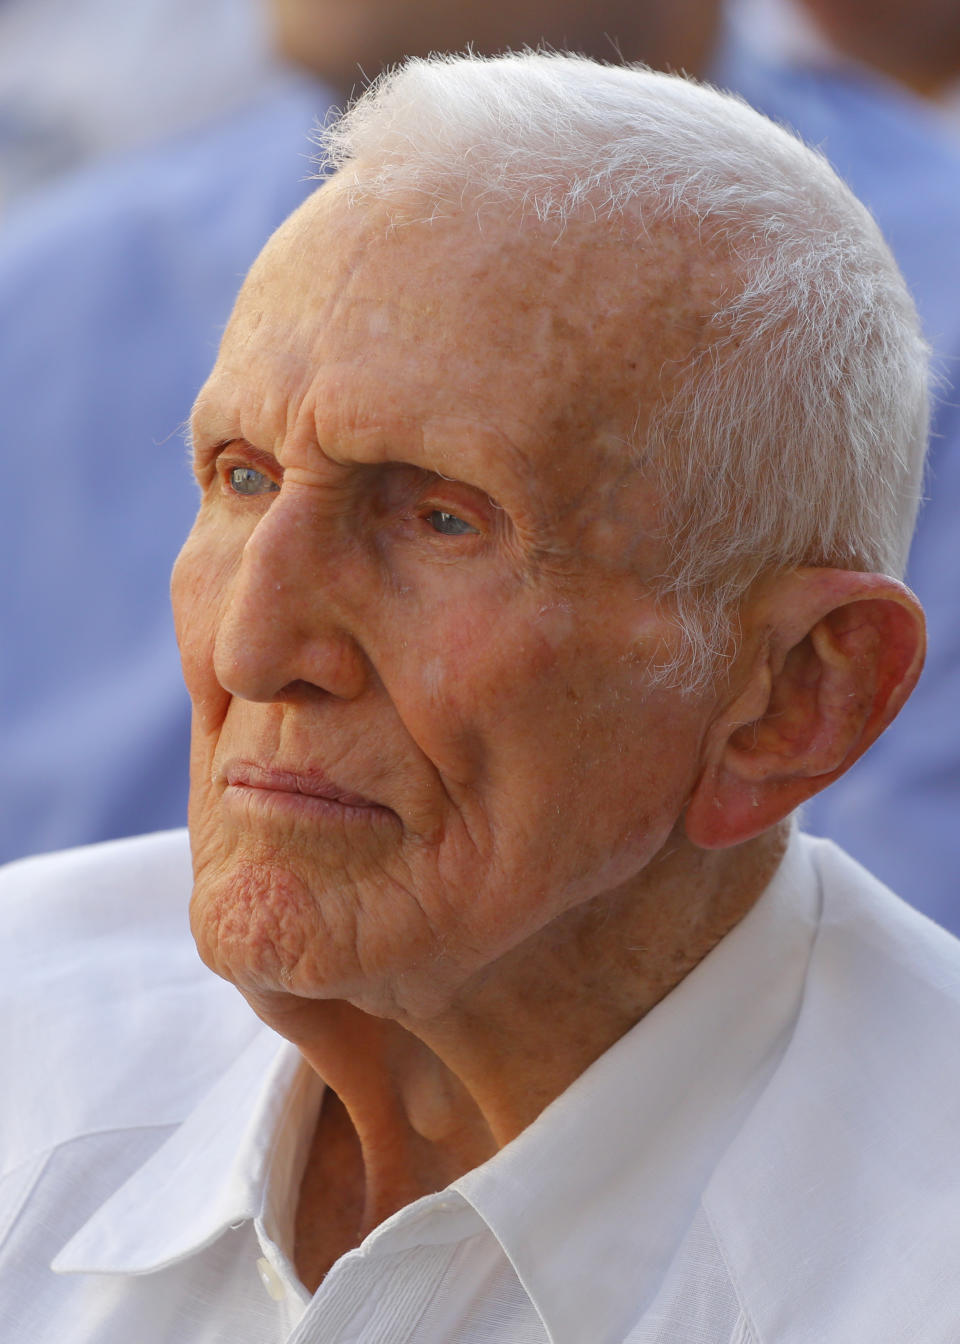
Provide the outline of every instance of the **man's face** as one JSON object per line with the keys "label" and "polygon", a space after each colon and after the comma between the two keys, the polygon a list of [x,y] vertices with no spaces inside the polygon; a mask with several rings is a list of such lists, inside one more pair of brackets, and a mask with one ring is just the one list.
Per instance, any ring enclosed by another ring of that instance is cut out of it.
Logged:
{"label": "man's face", "polygon": [[573,224],[559,243],[538,227],[454,219],[389,228],[380,209],[348,209],[335,185],[317,193],[275,236],[247,279],[193,423],[203,504],[174,574],[174,600],[186,678],[194,705],[191,823],[196,878],[192,924],[204,959],[247,992],[345,998],[372,1012],[437,1012],[504,953],[575,907],[635,881],[671,836],[694,778],[711,699],[649,689],[649,665],[675,652],[675,628],[651,595],[649,579],[663,567],[652,498],[627,449],[656,372],[687,347],[698,325],[684,255],[663,242],[645,264],[600,229]]}

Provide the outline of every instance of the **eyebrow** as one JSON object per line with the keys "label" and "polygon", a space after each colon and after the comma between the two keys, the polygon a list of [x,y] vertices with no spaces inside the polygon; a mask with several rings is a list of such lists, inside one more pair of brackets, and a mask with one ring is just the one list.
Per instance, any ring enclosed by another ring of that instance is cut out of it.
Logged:
{"label": "eyebrow", "polygon": [[174,432],[180,439],[186,452],[188,460],[192,463],[195,458],[196,448],[193,432],[191,418],[188,417],[179,424]]}
{"label": "eyebrow", "polygon": [[206,464],[212,461],[226,448],[232,443],[242,441],[242,435],[230,435],[208,443],[195,435],[191,429],[188,440],[195,464]]}

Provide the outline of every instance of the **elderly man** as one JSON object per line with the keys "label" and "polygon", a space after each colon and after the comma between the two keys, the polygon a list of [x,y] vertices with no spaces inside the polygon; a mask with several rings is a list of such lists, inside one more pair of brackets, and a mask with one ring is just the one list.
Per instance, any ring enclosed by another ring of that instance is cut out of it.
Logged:
{"label": "elderly man", "polygon": [[364,97],[328,139],[336,174],[276,234],[250,273],[193,416],[200,513],[174,573],[174,606],[194,717],[191,818],[193,933],[203,959],[230,987],[197,969],[182,929],[188,882],[185,837],[174,834],[31,861],[8,870],[5,917],[13,938],[5,1078],[43,1080],[5,1123],[3,1336],[34,1341],[498,1341],[564,1344],[809,1344],[821,1340],[955,1344],[960,1297],[957,1265],[960,953],[832,846],[796,832],[789,815],[867,749],[908,695],[922,663],[922,616],[897,574],[909,543],[926,432],[925,350],[907,292],[872,221],[818,157],[739,103],[679,79],[563,57],[413,62]]}

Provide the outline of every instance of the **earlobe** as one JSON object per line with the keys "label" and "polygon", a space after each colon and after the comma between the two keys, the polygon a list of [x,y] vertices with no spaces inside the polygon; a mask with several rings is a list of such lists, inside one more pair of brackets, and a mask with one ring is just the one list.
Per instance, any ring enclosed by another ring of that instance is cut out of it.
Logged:
{"label": "earlobe", "polygon": [[747,604],[743,616],[744,638],[732,681],[737,690],[713,724],[706,746],[704,765],[684,814],[689,839],[703,848],[720,848],[741,843],[769,828],[848,769],[892,721],[913,688],[921,670],[925,646],[923,614],[915,597],[905,586],[884,576],[826,569],[802,569],[781,575],[763,585]]}

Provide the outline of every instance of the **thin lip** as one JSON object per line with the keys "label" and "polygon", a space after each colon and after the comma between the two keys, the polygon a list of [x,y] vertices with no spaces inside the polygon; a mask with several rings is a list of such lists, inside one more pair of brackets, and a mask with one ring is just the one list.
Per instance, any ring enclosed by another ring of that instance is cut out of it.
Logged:
{"label": "thin lip", "polygon": [[355,808],[388,810],[383,805],[364,795],[341,787],[318,768],[294,769],[261,766],[247,761],[231,761],[224,767],[223,774],[227,787],[237,787],[304,796]]}

